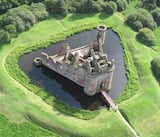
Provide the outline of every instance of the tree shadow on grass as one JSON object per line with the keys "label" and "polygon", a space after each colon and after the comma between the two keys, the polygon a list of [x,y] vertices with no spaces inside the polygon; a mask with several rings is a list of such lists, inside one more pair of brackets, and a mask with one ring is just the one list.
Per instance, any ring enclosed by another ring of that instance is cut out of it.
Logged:
{"label": "tree shadow on grass", "polygon": [[160,87],[160,77],[158,77],[156,73],[154,71],[152,67],[153,66],[150,67],[152,74],[159,85]]}
{"label": "tree shadow on grass", "polygon": [[68,21],[72,21],[84,19],[89,17],[93,17],[95,14],[96,13],[89,14],[83,13],[85,14],[80,13],[82,14],[78,13],[76,14],[72,14],[68,19]]}
{"label": "tree shadow on grass", "polygon": [[112,14],[108,14],[104,12],[102,12],[99,16],[99,18],[103,20],[108,18],[112,16]]}
{"label": "tree shadow on grass", "polygon": [[5,44],[0,43],[0,50],[4,49],[2,48],[9,45],[11,43],[3,43]]}
{"label": "tree shadow on grass", "polygon": [[62,20],[67,16],[58,15],[54,17],[58,20]]}
{"label": "tree shadow on grass", "polygon": [[48,19],[53,19],[53,18],[57,20],[62,20],[67,16],[60,15],[54,14],[56,15],[49,15]]}
{"label": "tree shadow on grass", "polygon": [[123,109],[119,109],[120,112],[124,118],[130,125],[133,129],[134,129],[134,128],[129,119],[127,115]]}

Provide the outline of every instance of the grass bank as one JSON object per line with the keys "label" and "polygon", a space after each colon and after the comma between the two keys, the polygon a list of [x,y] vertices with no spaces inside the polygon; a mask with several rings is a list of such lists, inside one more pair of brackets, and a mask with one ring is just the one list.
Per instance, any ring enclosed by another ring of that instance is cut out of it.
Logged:
{"label": "grass bank", "polygon": [[22,124],[17,124],[13,122],[10,122],[8,118],[7,118],[3,115],[0,114],[0,136],[2,137],[6,136],[7,137],[15,137],[13,136],[20,137],[27,137],[31,136],[31,137],[35,136],[40,137],[44,136],[47,137],[59,137],[59,135],[45,130],[28,122],[20,123]]}

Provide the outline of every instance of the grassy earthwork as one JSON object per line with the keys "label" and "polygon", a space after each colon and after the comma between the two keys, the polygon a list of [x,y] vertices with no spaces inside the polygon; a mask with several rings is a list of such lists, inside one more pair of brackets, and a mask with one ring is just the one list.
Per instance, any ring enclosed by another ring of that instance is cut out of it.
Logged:
{"label": "grassy earthwork", "polygon": [[[135,130],[139,133],[141,137],[157,137],[160,133],[160,113],[159,109],[160,105],[159,99],[160,95],[159,85],[153,76],[150,67],[150,62],[154,56],[159,56],[159,52],[145,46],[136,41],[135,36],[137,34],[124,24],[125,16],[125,11],[123,14],[119,13],[109,16],[104,13],[94,14],[71,14],[64,18],[58,19],[51,17],[47,20],[39,23],[34,26],[28,31],[21,34],[9,44],[1,47],[0,52],[0,113],[4,115],[0,115],[0,136],[17,136],[21,137],[21,135],[28,136],[79,136],[85,136],[89,137],[96,136],[128,137],[132,137],[133,135],[126,125],[121,120],[117,114],[113,111],[109,111],[106,109],[102,109],[97,112],[92,112],[93,115],[89,113],[89,120],[84,120],[86,115],[82,116],[82,112],[74,111],[77,113],[77,117],[61,112],[53,105],[49,105],[51,99],[54,103],[54,98],[44,101],[43,97],[47,96],[43,91],[38,94],[42,95],[36,95],[39,89],[30,85],[31,87],[24,86],[24,83],[29,82],[24,74],[18,69],[18,65],[14,63],[18,61],[17,57],[11,55],[19,55],[25,52],[29,52],[33,49],[44,46],[44,44],[48,45],[57,41],[56,38],[63,39],[67,35],[94,27],[100,23],[104,23],[113,28],[120,35],[126,54],[128,58],[125,58],[126,64],[128,68],[128,77],[131,75],[130,81],[131,85],[127,87],[125,93],[118,99],[119,103],[119,108],[126,114],[127,118]],[[159,35],[160,28],[158,28],[154,31],[159,39]],[[78,30],[77,26],[81,26],[81,30]],[[18,78],[19,74],[24,77]],[[133,92],[128,92],[130,95],[126,93],[128,90]],[[123,96],[131,97],[128,99]],[[158,48],[158,43],[156,47]]]}

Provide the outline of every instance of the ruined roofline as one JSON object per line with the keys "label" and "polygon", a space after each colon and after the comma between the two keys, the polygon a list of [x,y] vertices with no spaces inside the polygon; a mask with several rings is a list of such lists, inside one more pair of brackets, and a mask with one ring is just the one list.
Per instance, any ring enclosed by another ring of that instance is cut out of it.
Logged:
{"label": "ruined roofline", "polygon": [[[97,39],[96,39],[92,42],[89,44],[73,49],[70,48],[69,44],[67,44],[67,43],[61,46],[61,48],[57,54],[53,56],[49,56],[50,57],[48,58],[53,60],[53,63],[57,64],[56,63],[73,65],[73,67],[83,67],[83,69],[85,69],[88,74],[93,75],[97,75],[101,73],[106,73],[110,72],[114,70],[114,63],[113,61],[109,61],[107,56],[108,55],[103,53],[103,49],[105,37],[105,35],[107,28],[105,25],[98,25],[97,28],[98,32],[97,33]],[[42,54],[44,55],[47,57],[49,57],[45,55],[46,54]]]}
{"label": "ruined roofline", "polygon": [[115,65],[113,60],[109,61],[107,54],[104,53],[103,50],[105,40],[105,36],[107,28],[105,25],[98,25],[97,28],[97,34],[93,41],[90,43],[77,48],[71,49],[71,47],[67,44],[61,46],[61,48],[58,53],[51,56],[50,56],[46,53],[41,52],[42,56],[43,57],[38,57],[34,59],[35,64],[38,66],[43,65],[63,76],[69,79],[78,85],[83,87],[84,91],[87,95],[94,95],[103,89],[107,91],[111,88],[113,73],[114,73]]}
{"label": "ruined roofline", "polygon": [[98,73],[97,72],[95,73],[88,74],[87,73],[88,77],[93,78],[99,77],[101,75],[108,73],[112,73],[114,71],[115,67],[115,65],[112,65],[114,66],[110,69],[106,71]]}

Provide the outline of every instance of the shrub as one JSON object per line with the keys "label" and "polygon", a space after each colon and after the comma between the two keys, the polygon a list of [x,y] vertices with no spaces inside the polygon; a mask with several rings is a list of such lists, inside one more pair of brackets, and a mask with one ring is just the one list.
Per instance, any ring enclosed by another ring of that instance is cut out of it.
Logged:
{"label": "shrub", "polygon": [[156,38],[153,33],[152,30],[151,30],[147,28],[144,28],[140,29],[140,30],[136,36],[137,39],[144,44],[148,46],[152,46],[156,44],[157,41]]}
{"label": "shrub", "polygon": [[152,16],[147,10],[143,9],[139,9],[129,15],[127,18],[126,23],[133,29],[137,31],[142,28],[145,27],[150,28],[148,29],[154,30],[156,27],[156,23],[155,23],[153,18]]}
{"label": "shrub", "polygon": [[117,9],[117,4],[115,2],[111,1],[109,2],[108,3],[105,8],[106,13],[111,14],[113,14]]}
{"label": "shrub", "polygon": [[151,62],[151,68],[154,75],[157,80],[160,81],[160,58],[158,57],[154,58],[153,58]]}
{"label": "shrub", "polygon": [[160,26],[160,8],[157,8],[151,12],[154,19],[158,26],[159,24]]}

